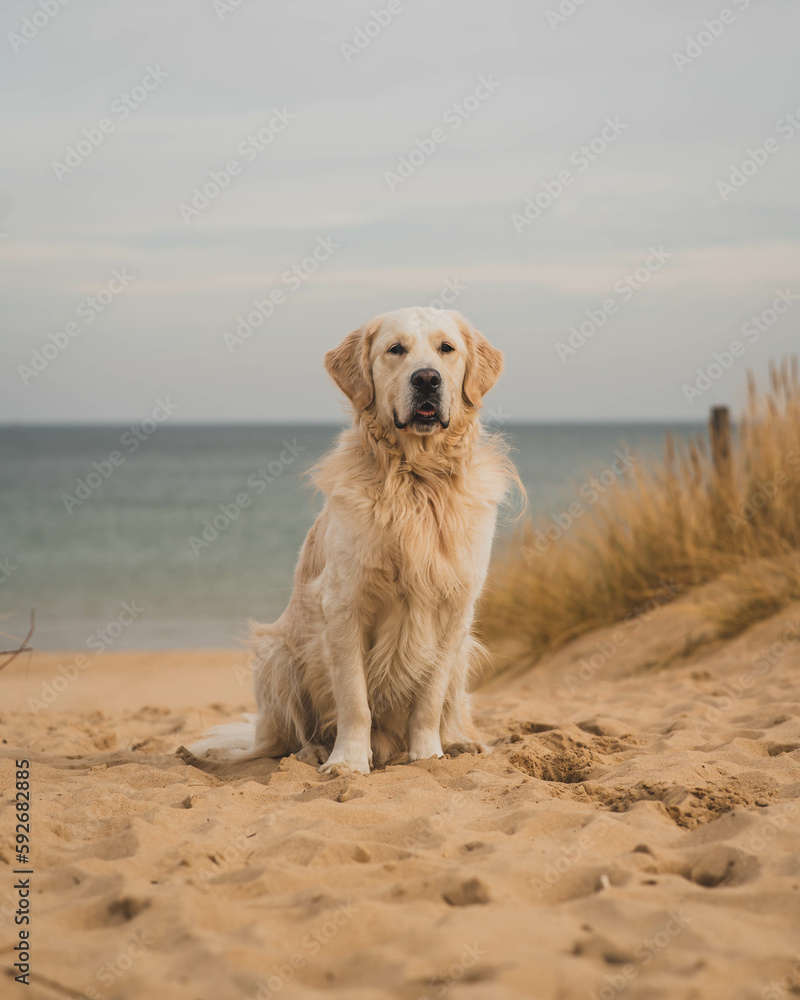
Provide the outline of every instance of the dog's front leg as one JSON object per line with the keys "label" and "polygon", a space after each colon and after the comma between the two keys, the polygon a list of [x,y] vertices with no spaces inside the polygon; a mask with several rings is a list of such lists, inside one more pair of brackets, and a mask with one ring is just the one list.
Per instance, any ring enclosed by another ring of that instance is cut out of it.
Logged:
{"label": "dog's front leg", "polygon": [[464,619],[454,631],[452,638],[444,647],[427,681],[417,693],[408,728],[409,750],[409,761],[443,756],[440,731],[444,702],[452,676],[455,660],[463,644],[469,628],[468,622]]}
{"label": "dog's front leg", "polygon": [[408,757],[410,761],[444,756],[440,736],[440,726],[444,701],[450,678],[449,662],[445,663],[438,663],[424,688],[418,692],[409,723],[409,747]]}
{"label": "dog's front leg", "polygon": [[337,766],[343,766],[365,774],[370,772],[372,761],[371,736],[372,722],[367,693],[364,666],[364,654],[357,622],[340,620],[335,634],[327,634],[325,643],[331,687],[336,710],[337,732],[334,747],[327,761],[318,769],[324,774]]}

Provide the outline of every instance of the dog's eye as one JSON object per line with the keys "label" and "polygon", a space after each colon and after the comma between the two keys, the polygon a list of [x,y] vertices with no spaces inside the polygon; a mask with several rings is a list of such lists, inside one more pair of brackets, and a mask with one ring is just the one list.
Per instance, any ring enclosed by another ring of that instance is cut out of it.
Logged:
{"label": "dog's eye", "polygon": [[446,342],[441,345],[439,349],[441,353],[449,353],[454,351],[455,349],[453,346]]}
{"label": "dog's eye", "polygon": [[395,355],[402,355],[406,353],[406,350],[404,346],[398,343],[394,345],[388,349],[387,353]]}

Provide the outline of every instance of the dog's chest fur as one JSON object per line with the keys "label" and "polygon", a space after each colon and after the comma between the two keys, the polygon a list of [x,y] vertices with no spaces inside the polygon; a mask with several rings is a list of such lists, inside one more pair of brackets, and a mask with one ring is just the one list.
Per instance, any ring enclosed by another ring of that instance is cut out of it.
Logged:
{"label": "dog's chest fur", "polygon": [[[445,479],[441,484],[421,484],[410,480],[397,486],[385,504],[379,497],[374,503],[369,523],[362,526],[362,535],[358,541],[362,599],[369,627],[365,640],[367,681],[373,710],[379,709],[379,701],[389,708],[406,705],[442,656],[445,643],[468,613],[481,588],[487,568],[496,512],[495,505],[480,499],[449,495],[461,491],[460,483]],[[431,491],[442,491],[435,497]]]}
{"label": "dog's chest fur", "polygon": [[508,486],[505,472],[492,447],[477,447],[456,463],[430,462],[426,468],[407,461],[378,462],[355,435],[347,435],[318,473],[317,482],[328,496],[324,566],[336,566],[348,582],[348,590],[359,611],[371,708],[381,716],[404,710],[431,673],[452,654],[453,636],[464,636],[487,571],[498,506]]}
{"label": "dog's chest fur", "polygon": [[460,498],[457,503],[451,494],[461,490],[456,484],[444,482],[436,495],[429,485],[405,484],[388,502],[381,498],[375,503],[370,528],[370,544],[382,557],[374,563],[368,556],[363,569],[368,575],[377,577],[374,582],[379,585],[384,579],[397,597],[412,600],[415,594],[421,594],[430,603],[457,599],[471,588],[471,581],[480,558],[478,538],[486,533],[486,523],[495,517],[495,507]]}

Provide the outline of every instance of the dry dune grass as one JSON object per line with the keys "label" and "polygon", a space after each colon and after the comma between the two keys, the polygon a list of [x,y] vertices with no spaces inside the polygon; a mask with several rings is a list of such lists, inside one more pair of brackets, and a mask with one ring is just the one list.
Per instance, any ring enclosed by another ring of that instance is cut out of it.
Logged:
{"label": "dry dune grass", "polygon": [[624,620],[710,581],[719,581],[711,597],[703,590],[704,609],[720,636],[731,636],[800,596],[800,381],[796,357],[770,369],[770,390],[761,393],[750,375],[748,403],[727,457],[718,453],[716,461],[702,438],[680,449],[667,437],[663,461],[639,469],[546,548],[535,543],[544,524],[531,523],[497,558],[480,614],[483,637],[493,654],[495,670],[506,669],[515,658],[522,669],[568,640],[595,627]]}

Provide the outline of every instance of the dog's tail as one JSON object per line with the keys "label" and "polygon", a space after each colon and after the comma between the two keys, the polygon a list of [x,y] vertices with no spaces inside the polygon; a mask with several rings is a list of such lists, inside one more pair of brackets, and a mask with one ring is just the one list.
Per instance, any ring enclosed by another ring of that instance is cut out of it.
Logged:
{"label": "dog's tail", "polygon": [[197,741],[186,748],[196,756],[200,756],[209,750],[215,750],[222,751],[221,755],[228,759],[237,759],[248,756],[254,753],[256,742],[256,714],[246,714],[240,722],[224,724],[214,727],[207,732]]}

